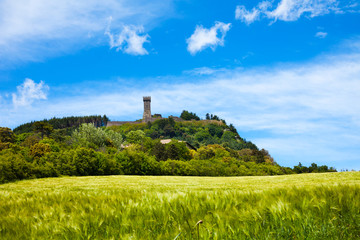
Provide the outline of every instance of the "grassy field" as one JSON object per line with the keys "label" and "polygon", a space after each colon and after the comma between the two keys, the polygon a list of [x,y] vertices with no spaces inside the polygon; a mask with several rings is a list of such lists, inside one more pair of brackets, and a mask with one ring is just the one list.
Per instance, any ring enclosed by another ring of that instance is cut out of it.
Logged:
{"label": "grassy field", "polygon": [[[360,172],[343,172],[339,173],[309,174],[262,177],[196,177],[134,176],[74,177],[69,177],[29,180],[0,185],[0,239],[7,239],[360,239]],[[202,223],[197,224],[200,219]]]}

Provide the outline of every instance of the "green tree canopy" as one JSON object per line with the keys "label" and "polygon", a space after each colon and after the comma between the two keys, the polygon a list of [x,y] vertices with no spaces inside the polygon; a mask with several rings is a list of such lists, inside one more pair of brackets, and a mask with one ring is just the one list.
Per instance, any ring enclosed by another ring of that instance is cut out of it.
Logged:
{"label": "green tree canopy", "polygon": [[184,120],[200,120],[200,118],[194,113],[190,112],[186,110],[183,110],[180,116],[180,118],[182,118]]}
{"label": "green tree canopy", "polygon": [[126,140],[128,143],[132,143],[141,144],[145,138],[145,133],[141,130],[137,130],[133,131],[130,131],[126,136]]}
{"label": "green tree canopy", "polygon": [[0,127],[0,142],[5,143],[13,143],[15,139],[15,135],[11,129],[6,127]]}
{"label": "green tree canopy", "polygon": [[40,133],[42,138],[43,138],[45,134],[48,137],[53,130],[53,126],[47,122],[42,121],[38,121],[33,124],[33,127],[34,131]]}
{"label": "green tree canopy", "polygon": [[73,138],[75,142],[81,146],[95,149],[107,146],[112,146],[117,148],[120,149],[123,141],[123,139],[120,133],[117,133],[111,130],[105,131],[104,129],[95,127],[92,123],[84,123],[78,129],[73,132]]}

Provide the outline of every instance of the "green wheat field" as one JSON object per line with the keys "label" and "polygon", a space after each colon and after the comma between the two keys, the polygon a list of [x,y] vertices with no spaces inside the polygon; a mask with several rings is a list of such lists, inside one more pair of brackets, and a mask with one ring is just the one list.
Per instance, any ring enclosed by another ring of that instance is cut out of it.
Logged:
{"label": "green wheat field", "polygon": [[360,172],[341,172],[339,173],[307,174],[263,177],[179,177],[157,176],[112,176],[90,177],[69,177],[28,180],[0,185],[0,239],[7,239],[360,239]]}

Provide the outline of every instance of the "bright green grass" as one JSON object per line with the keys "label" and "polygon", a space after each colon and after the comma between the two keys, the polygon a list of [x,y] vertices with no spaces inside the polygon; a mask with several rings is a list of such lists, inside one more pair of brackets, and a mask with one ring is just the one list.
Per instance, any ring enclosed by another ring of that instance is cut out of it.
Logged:
{"label": "bright green grass", "polygon": [[[0,185],[0,239],[176,239],[234,239],[360,239],[360,172],[339,173],[309,174],[265,177],[190,177],[116,176],[94,177],[70,177],[30,180]],[[199,220],[203,220],[203,224],[195,225]]]}

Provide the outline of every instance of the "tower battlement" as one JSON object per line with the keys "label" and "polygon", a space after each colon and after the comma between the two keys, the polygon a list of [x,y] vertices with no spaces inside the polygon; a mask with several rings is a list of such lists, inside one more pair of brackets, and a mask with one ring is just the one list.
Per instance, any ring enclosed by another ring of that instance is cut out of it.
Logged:
{"label": "tower battlement", "polygon": [[143,99],[143,101],[150,101],[151,103],[151,96],[144,96]]}

